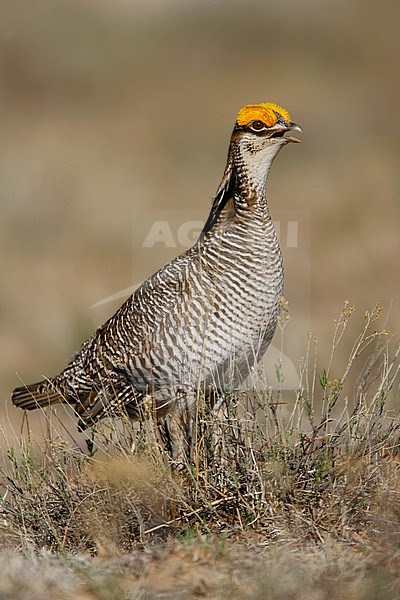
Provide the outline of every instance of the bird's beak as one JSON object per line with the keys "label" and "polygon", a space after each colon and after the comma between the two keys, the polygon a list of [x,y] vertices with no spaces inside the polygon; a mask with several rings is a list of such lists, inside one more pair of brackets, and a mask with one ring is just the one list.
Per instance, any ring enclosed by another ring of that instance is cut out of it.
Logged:
{"label": "bird's beak", "polygon": [[[298,124],[291,122],[289,127],[288,130],[289,131],[296,131],[300,133],[302,133],[302,129]],[[301,140],[295,137],[289,136],[285,136],[284,140],[285,139],[289,142],[299,143],[302,141]]]}
{"label": "bird's beak", "polygon": [[275,125],[271,128],[271,132],[269,136],[271,140],[271,138],[279,138],[282,144],[290,142],[295,142],[299,143],[301,140],[291,136],[286,136],[286,133],[293,131],[303,132],[301,128],[298,124],[291,122],[280,122]]}

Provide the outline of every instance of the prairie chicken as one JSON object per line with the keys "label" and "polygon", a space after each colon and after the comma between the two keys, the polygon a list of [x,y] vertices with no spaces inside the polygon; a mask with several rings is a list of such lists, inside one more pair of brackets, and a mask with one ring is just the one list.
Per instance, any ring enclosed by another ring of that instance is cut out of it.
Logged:
{"label": "prairie chicken", "polygon": [[28,410],[60,402],[72,405],[85,427],[121,408],[134,418],[139,416],[143,402],[149,400],[160,416],[192,406],[201,392],[206,398],[221,393],[228,387],[237,387],[247,376],[266,351],[275,331],[283,287],[283,263],[278,240],[265,196],[266,181],[272,162],[283,146],[299,140],[284,134],[293,130],[301,131],[285,109],[273,103],[261,103],[244,107],[240,110],[232,133],[225,172],[212,204],[211,211],[198,240],[191,248],[170,262],[144,282],[110,319],[87,341],[58,376],[15,389],[11,398],[15,405]]}

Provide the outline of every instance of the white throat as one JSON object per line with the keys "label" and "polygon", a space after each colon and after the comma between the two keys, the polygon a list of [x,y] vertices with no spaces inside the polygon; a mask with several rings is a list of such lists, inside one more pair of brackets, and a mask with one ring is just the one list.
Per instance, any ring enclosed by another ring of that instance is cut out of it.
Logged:
{"label": "white throat", "polygon": [[242,165],[250,186],[254,190],[260,193],[265,192],[266,182],[272,163],[282,147],[282,144],[270,144],[254,153],[246,149],[241,152]]}

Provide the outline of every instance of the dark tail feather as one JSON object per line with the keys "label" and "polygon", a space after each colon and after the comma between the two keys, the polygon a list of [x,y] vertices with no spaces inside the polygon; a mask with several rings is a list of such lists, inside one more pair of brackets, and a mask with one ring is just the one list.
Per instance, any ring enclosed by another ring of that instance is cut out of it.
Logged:
{"label": "dark tail feather", "polygon": [[43,381],[16,388],[12,393],[12,401],[14,405],[25,410],[32,410],[41,407],[46,407],[56,403],[65,402],[65,399],[59,390],[57,390],[54,384],[51,380]]}

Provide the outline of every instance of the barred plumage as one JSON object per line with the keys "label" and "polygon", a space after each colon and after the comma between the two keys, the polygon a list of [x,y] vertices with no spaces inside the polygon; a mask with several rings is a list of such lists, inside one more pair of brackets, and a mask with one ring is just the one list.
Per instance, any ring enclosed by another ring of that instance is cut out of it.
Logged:
{"label": "barred plumage", "polygon": [[196,244],[150,277],[94,335],[86,342],[59,376],[14,390],[12,398],[15,405],[28,410],[57,402],[69,402],[85,424],[90,424],[119,406],[135,417],[144,398],[150,398],[160,414],[191,405],[200,391],[207,396],[231,386],[238,386],[265,352],[275,331],[283,285],[283,263],[278,241],[265,196],[266,181],[271,164],[281,148],[289,142],[298,140],[283,135],[288,131],[301,128],[291,122],[287,111],[272,103],[245,106],[240,112],[232,134],[226,169],[213,203],[210,215]]}

